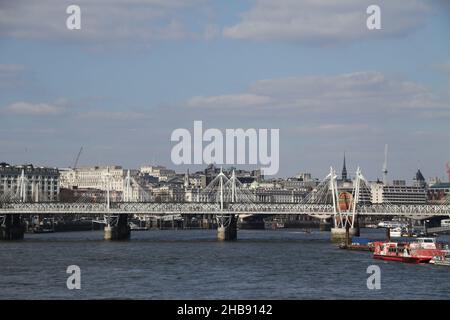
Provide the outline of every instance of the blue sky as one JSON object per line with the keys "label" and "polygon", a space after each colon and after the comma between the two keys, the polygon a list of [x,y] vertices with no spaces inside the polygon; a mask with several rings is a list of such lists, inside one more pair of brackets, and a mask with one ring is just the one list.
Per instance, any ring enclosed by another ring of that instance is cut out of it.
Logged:
{"label": "blue sky", "polygon": [[[359,164],[369,179],[380,177],[385,143],[389,144],[389,177],[411,179],[419,166],[425,175],[444,178],[446,161],[450,161],[450,105],[450,41],[450,7],[443,1],[304,1],[282,0],[223,1],[189,0],[78,1],[82,14],[82,30],[67,30],[65,8],[73,2],[45,0],[38,5],[32,1],[0,1],[0,161],[15,163],[31,162],[42,165],[70,166],[80,146],[84,147],[80,165],[111,164],[135,167],[156,161],[178,169],[170,162],[170,133],[177,128],[192,128],[194,120],[203,120],[205,127],[230,128],[280,128],[280,176],[290,176],[307,170],[320,178],[331,164],[340,168],[344,150],[352,172]],[[367,5],[377,3],[381,8],[382,30],[368,31],[365,24]]]}

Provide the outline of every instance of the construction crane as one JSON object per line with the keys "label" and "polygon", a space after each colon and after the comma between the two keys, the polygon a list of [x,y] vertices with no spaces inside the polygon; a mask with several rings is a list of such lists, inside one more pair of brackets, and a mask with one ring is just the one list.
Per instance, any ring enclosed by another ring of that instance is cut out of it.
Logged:
{"label": "construction crane", "polygon": [[79,159],[83,149],[83,147],[81,147],[78,153],[73,166],[72,169],[76,169]]}
{"label": "construction crane", "polygon": [[386,185],[387,185],[387,176],[388,172],[387,167],[387,158],[388,148],[388,144],[385,144],[384,157],[384,161],[382,173],[383,173],[383,184]]}
{"label": "construction crane", "polygon": [[447,172],[448,176],[448,182],[450,182],[450,160],[446,165]]}

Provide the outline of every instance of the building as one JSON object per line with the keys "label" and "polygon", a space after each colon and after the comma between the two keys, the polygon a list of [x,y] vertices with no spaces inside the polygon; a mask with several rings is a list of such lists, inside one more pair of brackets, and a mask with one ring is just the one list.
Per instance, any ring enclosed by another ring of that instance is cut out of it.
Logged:
{"label": "building", "polygon": [[304,181],[297,178],[289,178],[287,179],[273,179],[260,182],[255,181],[249,186],[249,190],[254,194],[254,201],[265,203],[300,203],[309,192],[317,185],[317,181],[313,180],[308,181]]}
{"label": "building", "polygon": [[426,188],[427,186],[426,180],[425,179],[423,175],[420,170],[419,168],[414,178],[414,186],[420,187],[422,188]]}
{"label": "building", "polygon": [[143,174],[147,174],[150,176],[157,177],[159,181],[166,181],[170,179],[172,177],[176,175],[175,171],[167,168],[163,166],[155,165],[148,165],[146,166],[142,166],[140,169],[140,173]]}
{"label": "building", "polygon": [[301,181],[303,181],[308,182],[306,181],[311,181],[313,180],[311,174],[311,173],[300,172],[295,178]]}
{"label": "building", "polygon": [[84,194],[87,198],[92,199],[97,198],[97,196],[93,197],[89,196],[92,195],[107,191],[109,188],[111,201],[119,201],[124,200],[124,191],[126,191],[128,172],[130,172],[130,176],[129,193],[127,193],[128,201],[138,201],[150,198],[145,195],[146,190],[144,190],[138,182],[137,170],[126,170],[119,166],[95,166],[93,167],[85,167],[73,169],[72,168],[60,170],[60,185],[61,189],[78,190],[74,195]]}
{"label": "building", "polygon": [[193,174],[189,174],[189,169],[186,174],[184,176],[184,186],[186,189],[189,188],[199,188],[203,189],[207,186],[206,181],[206,175],[197,173]]}
{"label": "building", "polygon": [[407,186],[402,184],[398,185],[385,185],[381,183],[371,183],[371,188],[372,204],[378,204],[385,203],[398,205],[407,204],[427,204],[427,192],[425,188],[418,186]]}
{"label": "building", "polygon": [[371,183],[371,195],[373,204],[378,204],[385,203],[399,205],[411,205],[424,204],[428,203],[427,186],[424,176],[419,169],[415,176],[413,185],[408,186],[405,180],[393,180],[393,185],[386,185],[380,182]]}
{"label": "building", "polygon": [[200,202],[201,198],[201,193],[202,189],[198,187],[192,187],[188,188],[185,188],[184,193],[184,201],[187,202]]}
{"label": "building", "polygon": [[311,179],[309,180],[304,180],[300,178],[288,178],[288,179],[280,181],[279,183],[282,187],[283,188],[290,190],[300,190],[304,191],[305,190],[310,191],[316,187],[319,183],[319,182],[320,181]]}
{"label": "building", "polygon": [[393,180],[393,185],[396,186],[406,186],[406,180]]}
{"label": "building", "polygon": [[60,189],[59,180],[60,175],[58,169],[54,168],[40,167],[35,167],[30,164],[28,165],[12,166],[6,163],[0,163],[0,197],[4,199],[19,199],[26,202],[51,201],[58,201]]}
{"label": "building", "polygon": [[254,181],[259,182],[263,181],[264,179],[263,175],[260,169],[254,170],[250,170],[236,169],[235,167],[223,168],[216,167],[214,164],[209,164],[205,170],[194,173],[197,175],[204,175],[206,178],[206,186],[222,171],[227,177],[231,177],[233,170],[235,175],[241,183],[246,184],[250,184],[254,182]]}
{"label": "building", "polygon": [[432,185],[428,188],[428,198],[429,202],[435,204],[450,203],[450,182],[446,182],[448,183],[436,183]]}
{"label": "building", "polygon": [[306,190],[298,190],[276,189],[271,189],[259,188],[254,190],[255,201],[265,203],[300,203],[304,198],[307,194]]}
{"label": "building", "polygon": [[161,184],[163,185],[154,186],[151,190],[152,197],[153,201],[158,202],[186,202],[185,196],[185,192],[181,185],[175,184]]}
{"label": "building", "polygon": [[61,188],[74,189],[74,188],[83,189],[90,189],[107,190],[107,182],[109,185],[109,189],[116,191],[124,191],[124,180],[127,174],[127,172],[120,166],[95,166],[93,167],[87,167],[72,169],[62,169],[60,173],[60,180]]}

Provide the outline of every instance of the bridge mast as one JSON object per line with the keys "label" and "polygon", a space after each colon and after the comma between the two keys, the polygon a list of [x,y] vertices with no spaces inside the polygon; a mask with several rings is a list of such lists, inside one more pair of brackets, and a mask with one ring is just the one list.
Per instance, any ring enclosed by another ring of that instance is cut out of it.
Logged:
{"label": "bridge mast", "polygon": [[357,205],[359,201],[360,192],[361,172],[360,168],[358,167],[356,172],[356,176],[354,190],[352,208],[352,216],[350,228],[354,228],[354,224],[356,216],[356,211]]}
{"label": "bridge mast", "polygon": [[127,176],[125,177],[123,197],[125,202],[129,202],[132,200],[131,185],[131,181],[130,170],[127,171]]}
{"label": "bridge mast", "polygon": [[221,211],[223,211],[224,205],[223,189],[224,185],[223,180],[224,175],[222,169],[222,167],[219,176],[219,182],[220,200],[220,207]]}
{"label": "bridge mast", "polygon": [[340,209],[337,205],[338,196],[337,195],[337,191],[336,176],[335,172],[331,166],[330,168],[330,175],[329,173],[330,181],[330,187],[332,195],[333,207],[333,213],[334,225],[336,226],[343,222],[341,221],[337,222],[337,216]]}
{"label": "bridge mast", "polygon": [[26,180],[24,173],[24,169],[22,169],[20,178],[19,183],[19,195],[22,202],[26,202],[27,195],[27,191]]}

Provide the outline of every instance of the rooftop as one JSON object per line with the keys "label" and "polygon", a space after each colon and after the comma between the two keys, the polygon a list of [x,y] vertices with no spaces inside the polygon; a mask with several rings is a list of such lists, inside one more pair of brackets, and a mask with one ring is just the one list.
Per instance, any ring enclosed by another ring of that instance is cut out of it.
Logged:
{"label": "rooftop", "polygon": [[435,188],[450,188],[450,182],[445,182],[447,183],[437,183],[429,187],[432,189]]}

